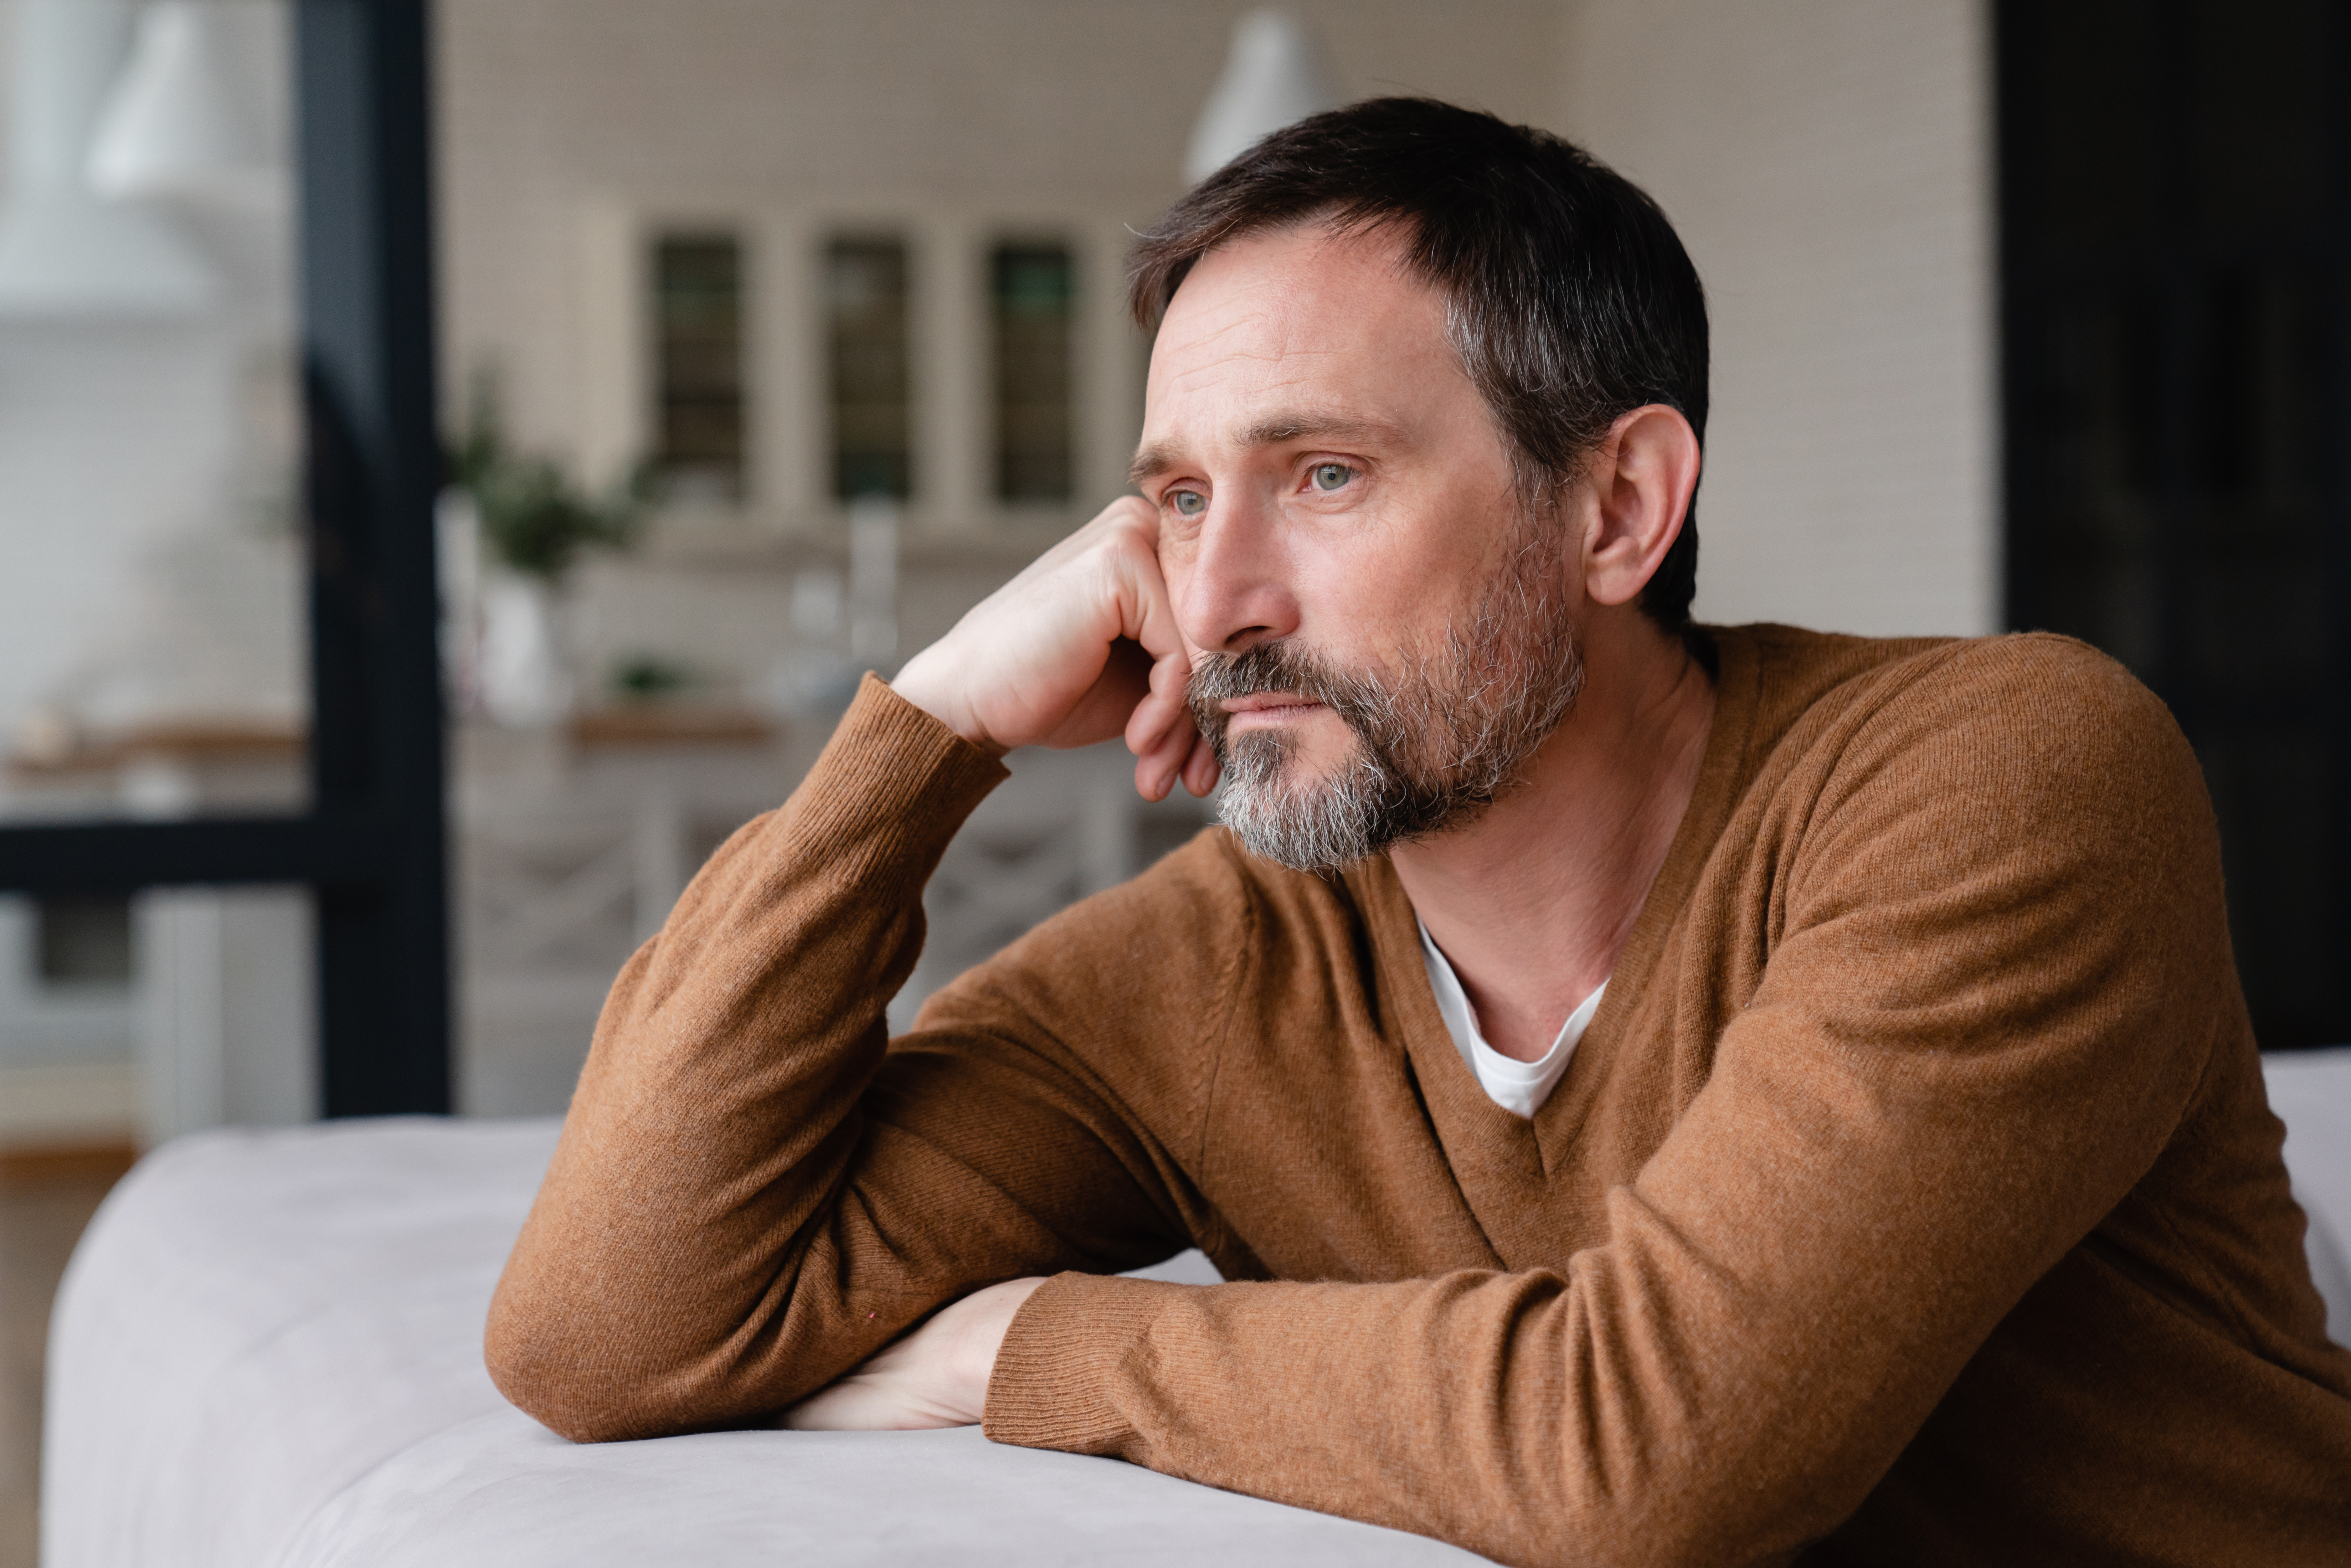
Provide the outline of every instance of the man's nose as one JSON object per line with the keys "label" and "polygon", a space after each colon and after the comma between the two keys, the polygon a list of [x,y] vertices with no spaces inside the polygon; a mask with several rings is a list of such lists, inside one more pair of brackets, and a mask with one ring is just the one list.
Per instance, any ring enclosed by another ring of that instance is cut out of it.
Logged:
{"label": "man's nose", "polygon": [[1207,652],[1234,653],[1293,634],[1299,629],[1300,611],[1280,547],[1274,509],[1247,496],[1232,497],[1229,492],[1212,499],[1199,530],[1176,607],[1183,632],[1194,646]]}

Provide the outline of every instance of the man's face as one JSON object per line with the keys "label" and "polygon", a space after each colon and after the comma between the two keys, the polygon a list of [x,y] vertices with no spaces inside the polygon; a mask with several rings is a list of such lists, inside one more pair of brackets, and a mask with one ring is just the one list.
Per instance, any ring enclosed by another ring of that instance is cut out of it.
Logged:
{"label": "man's face", "polygon": [[1524,516],[1506,444],[1446,336],[1443,298],[1402,270],[1396,241],[1384,234],[1341,239],[1314,225],[1249,237],[1209,253],[1176,291],[1155,345],[1137,482],[1159,512],[1161,562],[1193,663],[1193,707],[1226,768],[1225,818],[1255,853],[1317,872],[1457,822],[1510,783],[1573,703],[1580,674],[1573,637],[1573,552],[1559,524]]}

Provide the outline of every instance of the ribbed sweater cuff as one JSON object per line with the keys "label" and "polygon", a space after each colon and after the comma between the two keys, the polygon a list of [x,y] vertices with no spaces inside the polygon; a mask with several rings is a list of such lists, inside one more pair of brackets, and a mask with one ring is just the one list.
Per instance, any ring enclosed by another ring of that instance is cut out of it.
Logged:
{"label": "ribbed sweater cuff", "polygon": [[1089,1454],[1118,1454],[1134,1434],[1115,1402],[1113,1385],[1121,1363],[1140,1345],[1169,1296],[1188,1287],[1151,1281],[1064,1272],[1052,1278],[1030,1295],[1016,1315],[998,1351],[987,1396],[982,1431],[996,1442]]}
{"label": "ribbed sweater cuff", "polygon": [[977,803],[1009,775],[1002,763],[904,699],[869,671],[796,799],[811,815],[803,827],[813,838],[867,842],[873,829],[927,851],[945,844]]}

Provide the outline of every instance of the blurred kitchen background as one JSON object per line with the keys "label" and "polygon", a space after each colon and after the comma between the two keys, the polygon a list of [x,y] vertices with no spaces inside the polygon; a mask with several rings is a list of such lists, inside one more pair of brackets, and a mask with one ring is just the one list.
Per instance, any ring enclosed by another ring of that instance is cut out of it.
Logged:
{"label": "blurred kitchen background", "polygon": [[[1989,4],[1977,0],[1320,0],[1272,12],[1219,0],[442,0],[431,8],[440,393],[451,480],[439,509],[455,1110],[498,1116],[561,1110],[609,978],[720,838],[789,792],[863,668],[887,671],[1124,486],[1149,346],[1123,317],[1120,271],[1131,232],[1249,140],[1305,112],[1376,93],[1426,93],[1564,131],[1648,188],[1678,226],[1709,288],[1717,365],[1703,498],[1699,613],[1878,634],[2072,631],[2122,656],[2171,702],[2204,757],[2227,839],[2239,953],[2265,1043],[2286,1048],[2351,1039],[2346,725],[2346,22],[2317,1]],[[7,0],[0,28],[0,825],[304,810],[311,726],[288,0]],[[309,1120],[321,1113],[315,895],[267,885],[0,895],[0,1186],[16,1183],[12,1271],[49,1281],[78,1220],[40,1174],[111,1169],[133,1149],[204,1125]],[[895,1011],[1055,907],[1135,872],[1207,820],[1189,802],[1143,807],[1119,748],[1025,758],[958,841],[931,894],[932,946]],[[39,1289],[11,1286],[6,1333],[37,1347]]]}
{"label": "blurred kitchen background", "polygon": [[[1991,30],[1980,5],[1352,3],[1271,12],[1213,4],[447,0],[434,8],[442,415],[455,462],[440,520],[450,722],[457,1108],[490,1115],[560,1110],[610,976],[725,832],[788,793],[863,667],[891,669],[1047,544],[1125,488],[1149,346],[1123,317],[1120,274],[1128,241],[1197,173],[1295,115],[1375,92],[1424,92],[1567,131],[1648,186],[1680,225],[1711,289],[1719,364],[1706,487],[1701,612],[1872,632],[1983,632],[2001,623]],[[301,807],[308,709],[287,6],[279,0],[17,0],[6,9],[7,184],[0,252],[0,815],[23,820]],[[0,1141],[51,1145],[317,1114],[308,894],[296,888],[0,899]],[[1028,758],[943,873],[931,955],[904,1002],[1067,899],[1124,876],[1197,828],[1198,810],[1141,808],[1115,754]]]}

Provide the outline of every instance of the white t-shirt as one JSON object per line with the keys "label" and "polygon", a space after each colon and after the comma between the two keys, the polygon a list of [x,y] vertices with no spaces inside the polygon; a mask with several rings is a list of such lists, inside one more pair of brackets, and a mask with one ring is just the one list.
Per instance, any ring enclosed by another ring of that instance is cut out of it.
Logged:
{"label": "white t-shirt", "polygon": [[1418,926],[1426,971],[1441,1014],[1458,1050],[1491,1099],[1505,1109],[1531,1119],[1561,1080],[1604,993],[1606,981],[1589,994],[1569,1017],[1547,1052],[1535,1062],[1521,1061],[1497,1051],[1482,1039],[1472,1006],[1450,964],[1433,941],[1424,925]]}

